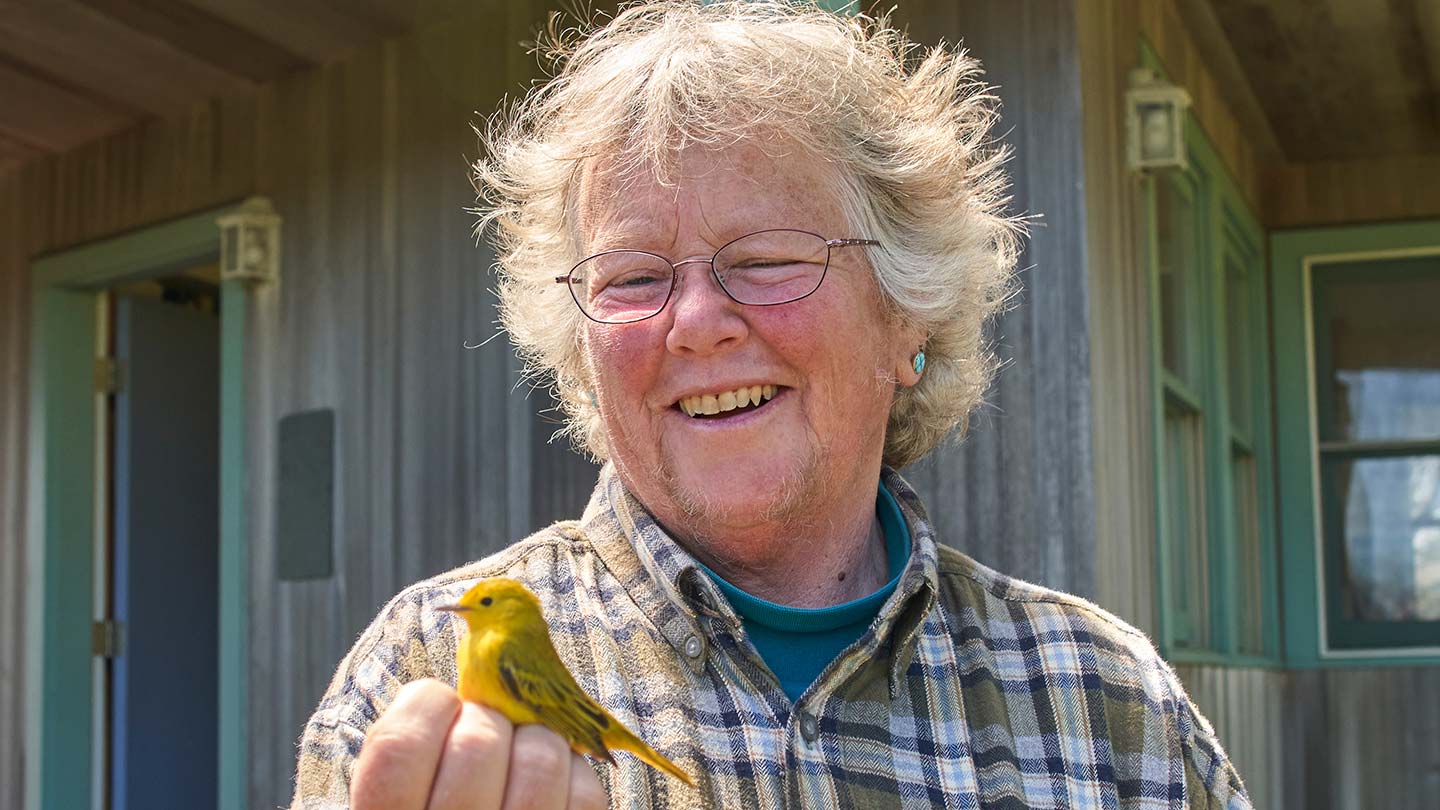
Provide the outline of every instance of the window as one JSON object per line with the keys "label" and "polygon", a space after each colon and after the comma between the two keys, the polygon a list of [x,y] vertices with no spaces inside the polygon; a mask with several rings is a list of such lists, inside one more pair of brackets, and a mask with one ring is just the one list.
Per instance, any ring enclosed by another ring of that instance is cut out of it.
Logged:
{"label": "window", "polygon": [[1318,448],[1330,645],[1339,648],[1392,647],[1440,641],[1440,257],[1315,265],[1311,276],[1315,366],[1313,395],[1317,408]]}
{"label": "window", "polygon": [[1190,169],[1155,174],[1146,179],[1155,391],[1157,498],[1161,595],[1161,649],[1176,660],[1270,662],[1280,655],[1274,543],[1267,316],[1261,230],[1192,117],[1187,128]]}
{"label": "window", "polygon": [[1433,663],[1440,655],[1440,315],[1440,222],[1288,231],[1274,238],[1277,404],[1284,547],[1288,657],[1299,666],[1327,663]]}

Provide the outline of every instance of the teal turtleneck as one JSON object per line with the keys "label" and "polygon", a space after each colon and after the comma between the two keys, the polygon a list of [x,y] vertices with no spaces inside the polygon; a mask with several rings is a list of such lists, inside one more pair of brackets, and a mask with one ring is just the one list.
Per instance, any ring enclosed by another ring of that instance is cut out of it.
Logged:
{"label": "teal turtleneck", "polygon": [[745,632],[792,702],[796,701],[829,663],[848,647],[863,636],[885,602],[896,588],[910,552],[909,531],[898,504],[892,495],[881,485],[876,500],[876,512],[885,540],[888,562],[888,582],[874,593],[853,601],[822,609],[808,609],[785,606],[764,600],[742,591],[706,567],[702,566],[725,595],[741,619]]}

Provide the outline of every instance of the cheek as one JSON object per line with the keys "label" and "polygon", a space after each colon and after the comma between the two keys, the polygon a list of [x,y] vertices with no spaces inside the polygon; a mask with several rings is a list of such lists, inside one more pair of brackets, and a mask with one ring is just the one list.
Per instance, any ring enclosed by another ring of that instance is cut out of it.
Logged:
{"label": "cheek", "polygon": [[655,348],[659,339],[649,330],[634,323],[621,328],[609,328],[597,325],[587,331],[583,347],[596,389],[607,394],[611,400],[642,395],[659,359]]}

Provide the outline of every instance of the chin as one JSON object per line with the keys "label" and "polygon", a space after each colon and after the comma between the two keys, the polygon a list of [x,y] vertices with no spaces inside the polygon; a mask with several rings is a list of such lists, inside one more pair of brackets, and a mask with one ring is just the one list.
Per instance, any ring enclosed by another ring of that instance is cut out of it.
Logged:
{"label": "chin", "polygon": [[737,529],[778,521],[785,522],[797,519],[808,505],[822,502],[815,491],[822,483],[814,454],[797,455],[782,452],[777,455],[792,462],[784,467],[772,464],[708,465],[699,468],[689,464],[677,464],[675,459],[666,459],[661,472],[672,503],[679,507],[690,526],[704,533],[727,527]]}

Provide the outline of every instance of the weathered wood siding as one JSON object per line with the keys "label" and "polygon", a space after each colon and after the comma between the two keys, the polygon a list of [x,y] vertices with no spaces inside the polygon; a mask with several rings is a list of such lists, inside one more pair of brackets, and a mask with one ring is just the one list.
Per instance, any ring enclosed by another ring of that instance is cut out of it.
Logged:
{"label": "weathered wood siding", "polygon": [[[496,4],[441,25],[418,24],[414,33],[331,66],[277,83],[259,97],[256,184],[287,215],[283,281],[257,305],[252,421],[254,523],[251,651],[254,667],[250,778],[253,806],[288,802],[296,736],[351,642],[386,600],[410,583],[498,550],[558,515],[531,503],[538,472],[531,463],[536,405],[545,398],[517,387],[519,365],[503,337],[469,351],[495,333],[490,254],[471,237],[473,198],[465,163],[479,148],[469,126],[535,73],[518,45],[545,16],[536,4]],[[334,578],[305,582],[276,581],[271,534],[275,425],[287,412],[318,407],[336,409],[340,449]],[[561,465],[584,466],[577,457]]]}
{"label": "weathered wood siding", "polygon": [[1081,103],[1075,21],[1050,2],[974,1],[964,3],[918,2],[901,5],[896,18],[919,42],[960,42],[983,63],[986,81],[999,87],[1003,115],[995,130],[1016,152],[1008,167],[1013,181],[1013,213],[1033,216],[1031,233],[1020,261],[1018,295],[994,328],[993,341],[1005,364],[963,444],[947,444],[905,472],[928,502],[942,539],[988,565],[1024,579],[1093,597],[1096,572],[1092,464],[1089,317],[1085,263],[1085,203],[1080,141],[1072,136],[1080,128]]}
{"label": "weathered wood siding", "polygon": [[1264,195],[1267,226],[1275,229],[1380,222],[1440,217],[1440,155],[1411,155],[1381,158],[1323,161],[1314,163],[1277,165],[1266,172]]}

